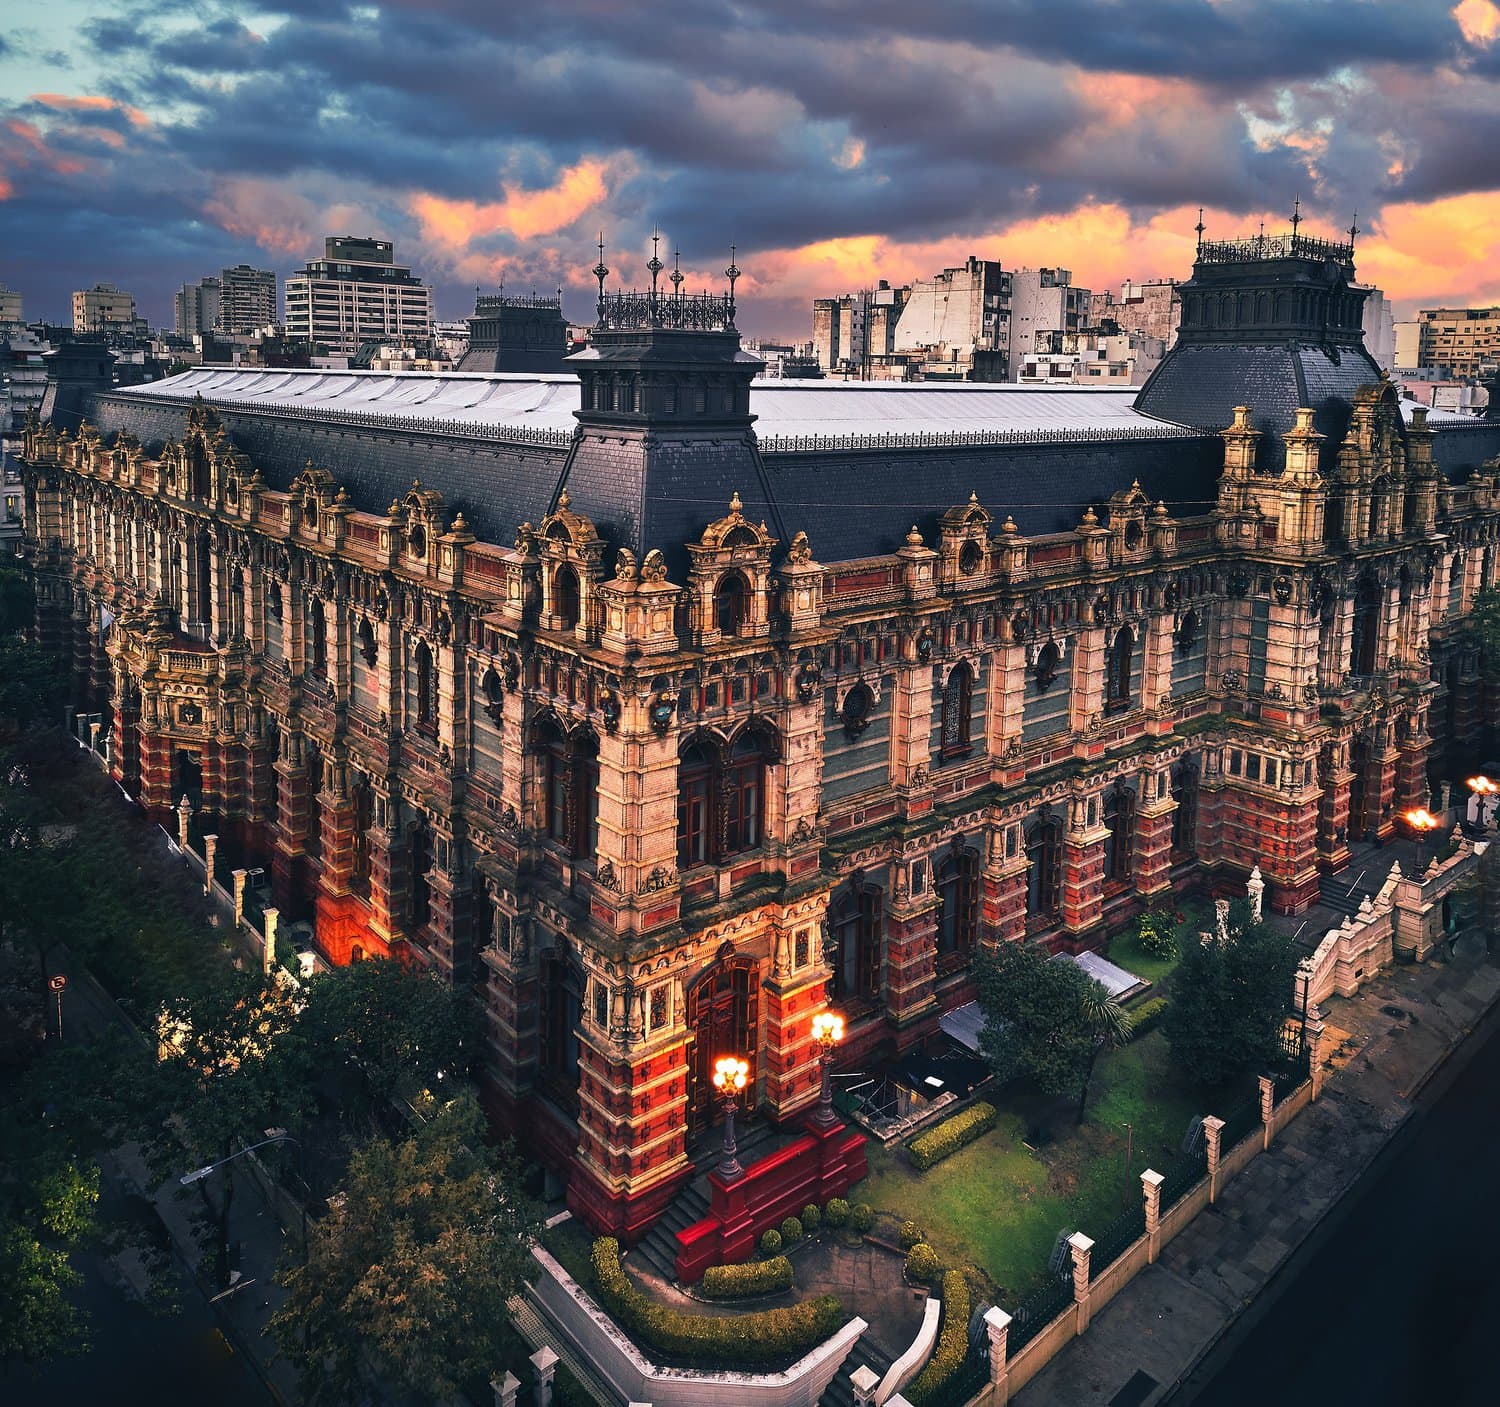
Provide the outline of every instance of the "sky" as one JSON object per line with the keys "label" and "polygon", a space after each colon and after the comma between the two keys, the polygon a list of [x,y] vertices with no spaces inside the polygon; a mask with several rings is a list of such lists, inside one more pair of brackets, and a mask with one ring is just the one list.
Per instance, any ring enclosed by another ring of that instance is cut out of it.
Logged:
{"label": "sky", "polygon": [[106,279],[132,291],[152,325],[170,323],[173,290],[234,262],[292,272],[332,233],[380,235],[435,288],[439,318],[470,313],[475,286],[564,291],[567,315],[588,321],[600,230],[613,283],[640,284],[654,229],[680,257],[688,288],[716,287],[736,245],[741,330],[760,337],[808,338],[811,298],[929,275],[972,254],[1014,267],[1065,266],[1088,288],[1190,273],[1199,206],[1211,239],[1284,228],[1297,198],[1309,231],[1330,234],[1358,221],[1358,276],[1386,290],[1401,317],[1422,306],[1500,303],[1500,8],[1491,0],[873,0],[391,0],[377,5],[318,0],[38,0],[7,4],[0,28],[0,282],[24,293],[26,316],[65,320],[70,290]]}

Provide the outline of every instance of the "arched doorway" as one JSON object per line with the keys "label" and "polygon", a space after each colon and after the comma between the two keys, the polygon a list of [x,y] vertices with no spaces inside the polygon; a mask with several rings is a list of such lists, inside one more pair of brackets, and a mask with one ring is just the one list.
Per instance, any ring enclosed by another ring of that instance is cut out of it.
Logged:
{"label": "arched doorway", "polygon": [[687,994],[687,1023],[694,1036],[689,1070],[688,1117],[690,1135],[700,1133],[721,1119],[721,1113],[712,1082],[713,1065],[720,1056],[735,1055],[750,1062],[753,1090],[758,1040],[758,966],[754,959],[723,956],[705,972]]}
{"label": "arched doorway", "polygon": [[202,809],[203,793],[203,771],[200,756],[196,751],[183,748],[177,750],[175,759],[173,805],[177,804],[185,795],[196,810]]}

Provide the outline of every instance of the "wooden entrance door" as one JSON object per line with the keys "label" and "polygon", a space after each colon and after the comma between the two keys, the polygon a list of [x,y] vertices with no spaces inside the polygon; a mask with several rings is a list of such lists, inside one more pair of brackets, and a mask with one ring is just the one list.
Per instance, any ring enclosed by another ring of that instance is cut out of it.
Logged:
{"label": "wooden entrance door", "polygon": [[754,960],[729,958],[718,961],[689,992],[687,1020],[695,1038],[689,1068],[689,1132],[697,1134],[720,1120],[722,1115],[711,1079],[716,1060],[734,1054],[751,1064],[751,1091],[754,1087],[758,1022],[758,967]]}

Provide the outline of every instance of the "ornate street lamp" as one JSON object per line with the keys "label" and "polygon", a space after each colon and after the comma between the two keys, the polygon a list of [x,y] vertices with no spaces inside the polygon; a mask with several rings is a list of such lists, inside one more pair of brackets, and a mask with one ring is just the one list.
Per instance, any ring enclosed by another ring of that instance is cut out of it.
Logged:
{"label": "ornate street lamp", "polygon": [[1423,844],[1426,834],[1437,827],[1441,822],[1425,808],[1416,808],[1405,813],[1403,817],[1416,834],[1417,853],[1415,877],[1419,879],[1424,872],[1422,860]]}
{"label": "ornate street lamp", "polygon": [[731,1181],[743,1175],[743,1169],[737,1159],[734,1123],[735,1110],[739,1094],[747,1085],[750,1067],[747,1061],[732,1056],[718,1058],[715,1064],[712,1081],[723,1100],[725,1119],[722,1155],[716,1171],[722,1181]]}
{"label": "ornate street lamp", "polygon": [[1500,791],[1495,782],[1485,775],[1480,774],[1466,779],[1466,784],[1474,795],[1477,803],[1474,823],[1481,832],[1486,829],[1485,810],[1486,801]]}
{"label": "ornate street lamp", "polygon": [[821,1055],[821,1090],[819,1103],[811,1121],[815,1127],[827,1130],[838,1121],[832,1102],[832,1057],[834,1049],[844,1036],[844,1020],[838,1013],[826,1011],[814,1016],[812,1023],[812,1034],[820,1049]]}

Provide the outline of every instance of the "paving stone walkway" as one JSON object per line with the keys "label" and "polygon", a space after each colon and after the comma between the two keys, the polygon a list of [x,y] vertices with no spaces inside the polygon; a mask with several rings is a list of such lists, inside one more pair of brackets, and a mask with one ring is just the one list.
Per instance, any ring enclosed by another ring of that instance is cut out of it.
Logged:
{"label": "paving stone walkway", "polygon": [[1020,1407],[1073,1407],[1086,1402],[1111,1403],[1116,1394],[1140,1407],[1161,1401],[1205,1354],[1368,1166],[1411,1112],[1416,1096],[1451,1052],[1500,998],[1500,961],[1490,958],[1391,968],[1352,999],[1333,998],[1324,1013],[1327,1032],[1338,1044],[1321,1099],[1295,1119],[1269,1151],[1256,1158],[1163,1252],[1157,1264],[1146,1269],[1097,1316],[1086,1334],[1070,1344],[1012,1400]]}

